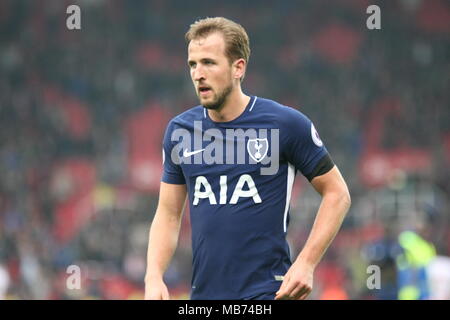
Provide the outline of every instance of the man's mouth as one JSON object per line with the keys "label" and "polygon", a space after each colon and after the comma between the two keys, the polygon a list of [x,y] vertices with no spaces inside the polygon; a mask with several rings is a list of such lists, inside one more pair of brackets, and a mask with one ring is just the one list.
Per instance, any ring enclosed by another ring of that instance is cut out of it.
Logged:
{"label": "man's mouth", "polygon": [[206,95],[213,90],[210,87],[206,86],[199,86],[198,90],[200,95],[204,96],[205,95]]}

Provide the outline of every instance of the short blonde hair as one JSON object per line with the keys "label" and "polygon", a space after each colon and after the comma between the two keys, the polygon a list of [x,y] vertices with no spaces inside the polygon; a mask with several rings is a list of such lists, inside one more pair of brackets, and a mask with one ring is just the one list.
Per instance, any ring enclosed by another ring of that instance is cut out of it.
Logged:
{"label": "short blonde hair", "polygon": [[210,18],[208,17],[197,21],[190,25],[190,28],[185,36],[187,43],[194,39],[205,37],[215,32],[220,32],[224,37],[226,48],[225,47],[226,52],[225,53],[230,63],[231,63],[238,59],[242,58],[248,63],[250,55],[250,49],[249,38],[244,28],[239,24],[223,17],[218,17]]}

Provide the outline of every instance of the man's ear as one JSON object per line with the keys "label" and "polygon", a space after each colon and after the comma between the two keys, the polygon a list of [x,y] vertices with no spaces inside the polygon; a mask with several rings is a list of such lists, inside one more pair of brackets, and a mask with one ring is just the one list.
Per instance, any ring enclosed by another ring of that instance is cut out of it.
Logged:
{"label": "man's ear", "polygon": [[240,78],[241,80],[245,74],[246,68],[246,61],[242,58],[235,60],[233,64],[233,77],[236,79]]}

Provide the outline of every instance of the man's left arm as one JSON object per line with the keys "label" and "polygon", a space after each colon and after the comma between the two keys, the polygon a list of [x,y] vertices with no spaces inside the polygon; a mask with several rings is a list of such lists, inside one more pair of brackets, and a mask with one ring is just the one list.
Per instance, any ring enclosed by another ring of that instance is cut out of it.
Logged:
{"label": "man's left arm", "polygon": [[274,299],[291,299],[295,300],[304,299],[311,293],[313,286],[313,274],[316,267],[337,233],[350,206],[351,200],[347,186],[338,168],[335,166],[325,174],[312,178],[311,183],[317,192],[323,197],[311,231],[304,247],[293,264],[285,275],[281,286]]}

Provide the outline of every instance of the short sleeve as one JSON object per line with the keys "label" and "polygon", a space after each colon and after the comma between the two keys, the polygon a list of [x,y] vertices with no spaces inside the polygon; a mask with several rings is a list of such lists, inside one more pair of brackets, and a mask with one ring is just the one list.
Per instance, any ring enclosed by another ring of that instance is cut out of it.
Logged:
{"label": "short sleeve", "polygon": [[173,161],[171,155],[174,144],[171,140],[172,131],[174,126],[172,120],[168,125],[166,129],[163,141],[163,173],[161,181],[170,184],[186,184],[185,178],[183,174],[181,166]]}
{"label": "short sleeve", "polygon": [[293,164],[297,170],[310,180],[312,179],[311,175],[325,158],[330,159],[328,152],[321,139],[312,121],[301,112],[289,107],[287,118],[283,122],[284,126],[282,134],[284,153],[289,163]]}

